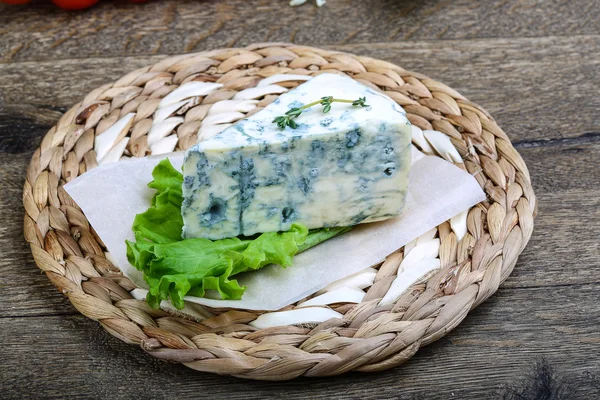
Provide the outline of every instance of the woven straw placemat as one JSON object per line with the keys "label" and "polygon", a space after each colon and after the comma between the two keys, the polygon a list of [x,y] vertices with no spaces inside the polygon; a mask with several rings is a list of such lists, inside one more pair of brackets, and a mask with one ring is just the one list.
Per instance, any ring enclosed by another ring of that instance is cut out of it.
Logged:
{"label": "woven straw placemat", "polygon": [[[142,68],[95,90],[70,109],[47,134],[31,159],[24,187],[24,232],[37,265],[82,314],[97,321],[111,334],[128,343],[135,344],[157,358],[182,363],[193,369],[254,379],[283,380],[301,376],[330,376],[352,370],[373,371],[388,369],[409,360],[419,348],[444,336],[464,319],[468,312],[492,295],[509,275],[532,233],[536,202],[526,165],[505,134],[486,111],[444,84],[384,61],[334,51],[277,43],[252,45],[241,49],[222,49],[167,58],[150,67]],[[392,304],[381,304],[408,249],[401,249],[376,268],[376,275],[361,304],[341,303],[328,306],[343,316],[312,325],[301,324],[257,329],[251,325],[258,313],[235,310],[211,310],[208,319],[195,320],[152,308],[129,293],[136,287],[106,258],[104,246],[85,216],[61,186],[101,163],[183,149],[270,103],[281,93],[302,83],[302,77],[323,72],[345,73],[366,85],[380,89],[404,107],[412,124],[424,130],[435,130],[444,133],[430,143],[423,140],[415,142],[426,152],[441,156],[472,174],[487,194],[487,200],[473,207],[454,228],[452,220],[437,227],[441,268],[427,280],[415,284]],[[222,82],[223,87],[207,94],[198,92],[190,82]],[[170,93],[170,101],[160,103]]]}

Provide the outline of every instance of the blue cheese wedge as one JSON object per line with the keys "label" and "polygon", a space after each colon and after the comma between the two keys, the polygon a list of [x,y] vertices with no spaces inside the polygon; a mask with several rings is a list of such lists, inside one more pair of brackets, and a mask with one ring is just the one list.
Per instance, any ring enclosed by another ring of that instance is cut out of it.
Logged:
{"label": "blue cheese wedge", "polygon": [[[411,128],[403,109],[388,97],[342,75],[322,74],[282,95],[264,109],[207,140],[200,142],[186,152],[183,169],[184,174],[182,215],[184,220],[183,237],[217,239],[267,232],[288,230],[294,221],[311,228],[346,226],[387,219],[402,212],[407,190],[410,159]],[[345,103],[334,103],[326,115],[319,104],[305,111],[296,119],[298,127],[281,129],[271,121],[290,109],[318,100],[325,96],[353,100],[364,96],[369,107],[361,108]]]}

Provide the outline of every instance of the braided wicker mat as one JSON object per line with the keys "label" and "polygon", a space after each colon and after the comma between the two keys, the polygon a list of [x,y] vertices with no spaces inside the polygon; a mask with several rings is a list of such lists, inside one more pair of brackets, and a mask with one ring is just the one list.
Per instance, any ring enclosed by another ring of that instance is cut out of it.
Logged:
{"label": "braided wicker mat", "polygon": [[[410,359],[419,348],[444,336],[464,319],[468,312],[492,295],[509,275],[532,233],[536,202],[526,165],[505,134],[486,111],[443,84],[384,61],[327,50],[277,43],[252,45],[241,49],[223,49],[172,57],[133,72],[115,82],[96,89],[68,111],[48,133],[33,156],[27,172],[23,197],[25,209],[24,232],[37,265],[82,314],[100,323],[109,333],[128,343],[135,344],[157,358],[182,363],[197,370],[261,380],[285,380],[300,376],[331,376],[352,370],[375,371],[392,368]],[[63,189],[63,184],[101,163],[185,149],[273,101],[281,93],[302,83],[303,77],[323,73],[345,73],[364,84],[383,91],[404,108],[411,123],[425,131],[434,130],[444,133],[429,145],[421,135],[412,141],[426,153],[441,156],[475,176],[488,198],[455,220],[438,226],[440,269],[432,276],[413,285],[393,302],[382,303],[409,245],[388,257],[377,270],[361,304],[341,303],[325,306],[343,315],[317,324],[303,324],[256,329],[251,323],[257,318],[257,312],[235,310],[207,310],[208,318],[201,320],[149,308],[144,301],[135,299],[130,292],[136,287],[106,257],[104,246],[77,205]],[[211,93],[199,93],[191,82],[216,82],[224,85]]]}

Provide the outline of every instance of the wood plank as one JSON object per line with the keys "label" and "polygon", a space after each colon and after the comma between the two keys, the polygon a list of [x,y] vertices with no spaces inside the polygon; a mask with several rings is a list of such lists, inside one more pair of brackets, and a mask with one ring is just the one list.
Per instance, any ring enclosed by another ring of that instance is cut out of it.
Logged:
{"label": "wood plank", "polygon": [[600,252],[598,246],[598,239],[600,233],[600,165],[597,160],[600,155],[600,141],[588,142],[584,140],[582,143],[573,142],[568,144],[537,147],[522,147],[518,149],[530,171],[535,192],[539,201],[534,233],[510,279],[504,284],[508,287],[517,287],[559,285],[563,283],[580,284],[591,282],[600,282]]}
{"label": "wood plank", "polygon": [[0,4],[0,60],[39,60],[167,53],[172,54],[207,48],[227,47],[265,41],[283,41],[322,46],[355,43],[443,39],[503,38],[600,34],[600,11],[595,0],[494,0],[486,1],[454,0],[450,1],[418,0],[399,1],[379,0],[362,1],[350,0],[331,0],[320,9],[308,4],[298,8],[287,7],[287,0],[224,0],[180,3],[176,0],[156,1],[141,5],[105,1],[84,12],[69,13],[58,9],[48,2],[40,0],[29,7],[10,7]]}
{"label": "wood plank", "polygon": [[[335,46],[335,49],[380,58],[428,75],[449,85],[488,110],[513,140],[522,141],[574,138],[586,134],[597,134],[600,130],[600,121],[597,117],[597,111],[600,107],[600,98],[597,94],[597,84],[600,80],[600,35],[563,38],[559,37],[512,39],[453,40],[444,41],[443,47],[436,41],[427,41]],[[49,128],[60,113],[81,99],[90,91],[101,85],[115,80],[132,70],[154,63],[165,56],[136,56],[134,57],[75,59],[40,62],[24,62],[0,64],[0,104],[4,103],[4,110],[0,109],[0,127],[5,126],[10,136],[33,135],[32,127],[39,136]],[[32,151],[36,148],[34,141],[21,149]]]}
{"label": "wood plank", "polygon": [[[502,397],[505,385],[518,384],[539,357],[545,356],[566,384],[564,398],[600,398],[600,356],[598,352],[600,311],[597,295],[600,288],[600,163],[600,131],[598,85],[600,81],[600,11],[595,0],[487,0],[422,0],[388,1],[329,0],[322,10],[307,4],[298,10],[285,6],[286,0],[153,1],[142,5],[104,1],[88,12],[70,13],[56,9],[46,0],[37,0],[27,8],[0,6],[0,188],[0,301],[4,305],[0,310],[0,379],[3,398],[73,397],[78,398],[182,398],[208,395],[214,398],[305,399],[308,391],[315,399],[429,399]],[[21,190],[28,159],[45,132],[65,110],[92,89],[170,54],[275,40],[322,46],[389,60],[442,81],[488,109],[513,140],[529,167],[540,204],[534,235],[511,276],[498,293],[472,313],[450,335],[420,351],[406,366],[375,374],[348,374],[340,377],[276,383],[252,382],[194,372],[181,366],[159,362],[104,332],[96,323],[81,316],[36,268],[22,234]]]}
{"label": "wood plank", "polygon": [[595,398],[600,395],[600,386],[596,385],[600,368],[600,354],[597,350],[600,337],[596,328],[600,322],[600,305],[596,300],[600,284],[551,288],[501,289],[496,296],[471,313],[460,326],[443,339],[419,351],[415,357],[403,366],[383,372],[370,374],[353,373],[326,379],[300,379],[285,383],[247,381],[188,370],[182,366],[156,361],[135,346],[127,345],[103,331],[98,324],[81,316],[21,318],[0,318],[0,330],[3,334],[3,344],[0,348],[0,374],[3,384],[3,398],[53,397],[108,398],[182,398],[205,396],[233,399],[305,399],[308,391],[313,399],[476,399],[498,397],[508,385],[516,384],[530,371],[534,362],[544,355],[560,378],[570,383],[564,398]]}
{"label": "wood plank", "polygon": [[[519,149],[530,169],[539,203],[539,211],[533,236],[529,245],[521,256],[513,274],[503,285],[508,288],[529,287],[550,287],[566,285],[579,285],[595,282],[600,284],[600,255],[598,251],[598,239],[600,232],[600,170],[597,161],[600,157],[600,141],[593,143],[538,147],[527,147]],[[27,245],[22,238],[22,181],[28,160],[23,154],[0,154],[0,185],[4,190],[0,192],[0,216],[4,229],[0,231],[0,247],[7,250],[0,260],[0,267],[3,272],[0,276],[0,302],[6,305],[0,312],[0,316],[47,315],[75,313],[74,309],[54,288],[44,275],[40,274],[33,261]]]}

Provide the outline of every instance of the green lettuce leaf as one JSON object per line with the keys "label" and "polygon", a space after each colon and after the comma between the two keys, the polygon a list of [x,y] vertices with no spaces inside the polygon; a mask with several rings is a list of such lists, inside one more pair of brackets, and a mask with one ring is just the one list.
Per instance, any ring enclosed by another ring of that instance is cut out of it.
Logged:
{"label": "green lettuce leaf", "polygon": [[208,289],[217,291],[222,299],[241,299],[246,288],[230,277],[243,272],[257,270],[269,264],[277,264],[283,267],[291,266],[294,255],[339,234],[346,232],[351,229],[346,227],[313,230],[309,232],[307,228],[300,224],[292,224],[290,231],[263,233],[254,239],[240,238],[230,238],[213,241],[206,239],[181,239],[183,223],[181,212],[183,175],[173,167],[169,160],[165,158],[153,170],[153,180],[147,186],[157,190],[149,209],[143,213],[136,215],[132,226],[136,242],[126,241],[128,261],[137,269],[143,272],[144,278],[150,288],[147,297],[148,304],[154,308],[158,308],[161,301],[170,299],[173,305],[180,310],[184,305],[183,298],[187,295],[203,297]]}
{"label": "green lettuce leaf", "polygon": [[143,213],[137,214],[134,220],[132,228],[137,242],[146,241],[157,243],[167,243],[181,240],[181,233],[183,225],[183,220],[181,215],[183,175],[173,167],[168,159],[159,162],[152,172],[153,180],[148,185],[149,187],[157,190],[151,202],[151,207]]}

